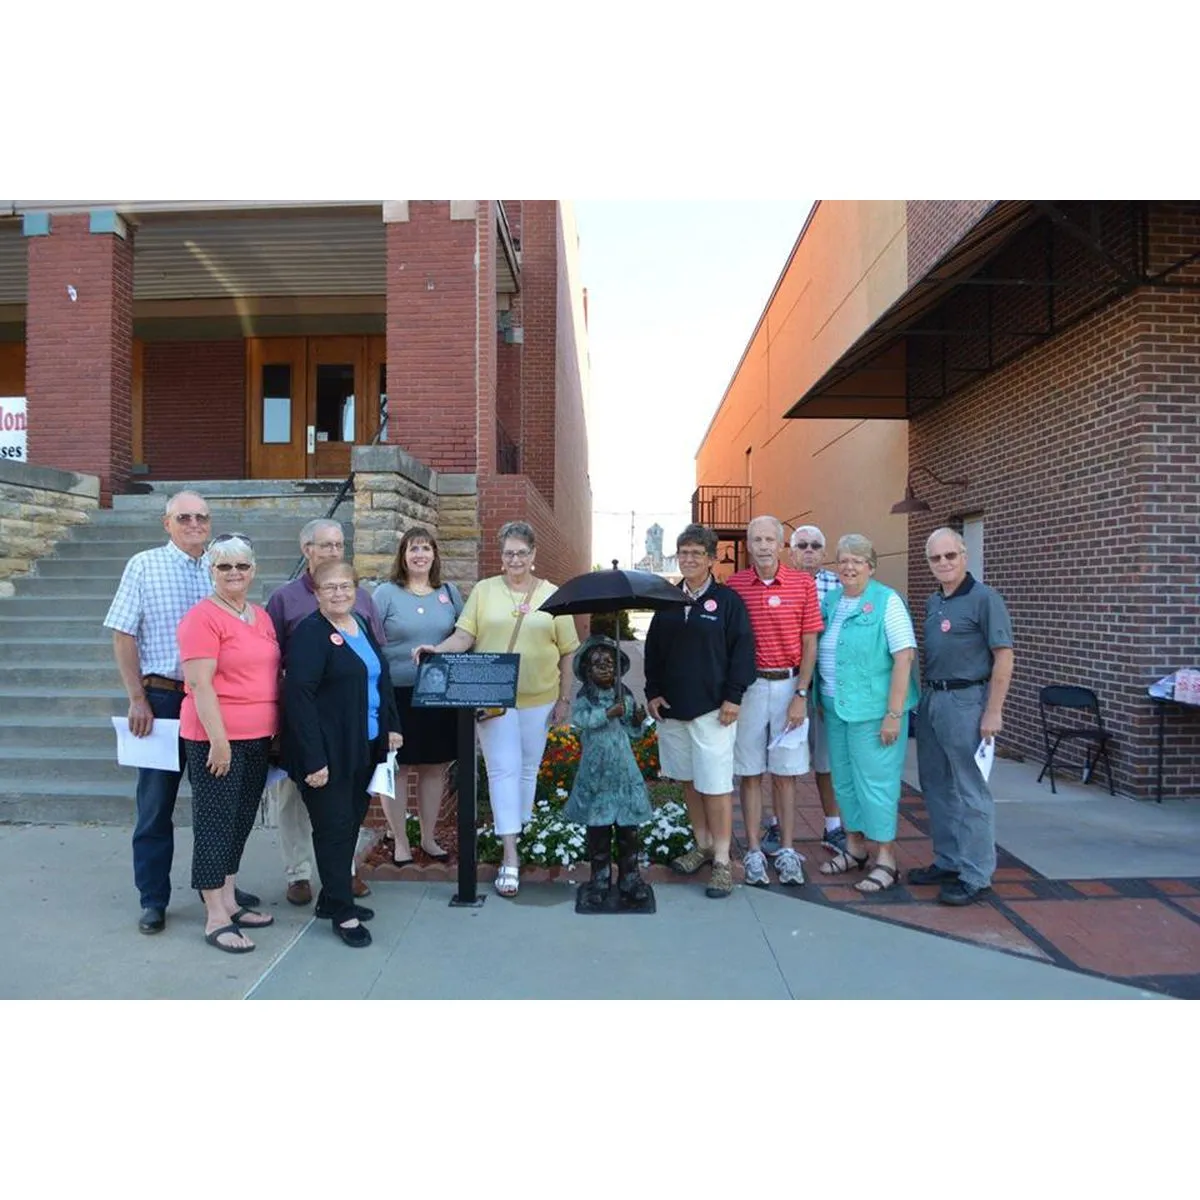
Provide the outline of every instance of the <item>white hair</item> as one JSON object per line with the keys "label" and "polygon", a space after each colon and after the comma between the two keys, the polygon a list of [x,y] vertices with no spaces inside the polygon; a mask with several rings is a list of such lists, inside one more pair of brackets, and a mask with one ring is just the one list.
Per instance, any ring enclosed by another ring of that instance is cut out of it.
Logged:
{"label": "white hair", "polygon": [[784,532],[782,523],[775,517],[770,515],[761,515],[753,518],[748,522],[746,529],[747,538],[750,538],[752,529],[756,524],[765,523],[771,523],[775,528],[777,541],[782,544],[784,540]]}
{"label": "white hair", "polygon": [[953,539],[959,551],[965,555],[967,550],[965,541],[959,532],[949,527],[940,527],[932,532],[927,539],[925,546],[926,555],[935,539],[944,536],[948,536]]}
{"label": "white hair", "polygon": [[164,511],[164,515],[169,516],[173,515],[176,506],[179,501],[186,497],[190,497],[196,499],[207,509],[208,505],[204,498],[195,491],[187,490],[183,490],[168,497],[166,503]]}
{"label": "white hair", "polygon": [[814,525],[803,525],[795,529],[791,536],[789,544],[794,549],[798,540],[802,534],[806,533],[810,535],[810,540],[812,535],[818,537],[823,544],[827,544],[827,540],[821,529]]}
{"label": "white hair", "polygon": [[252,564],[256,561],[252,545],[243,537],[235,534],[221,536],[217,539],[209,543],[208,552],[210,563],[229,561],[237,561],[248,562]]}
{"label": "white hair", "polygon": [[306,523],[300,532],[300,545],[302,549],[314,543],[319,530],[327,527],[335,529],[344,539],[344,529],[340,522],[329,518],[317,518]]}

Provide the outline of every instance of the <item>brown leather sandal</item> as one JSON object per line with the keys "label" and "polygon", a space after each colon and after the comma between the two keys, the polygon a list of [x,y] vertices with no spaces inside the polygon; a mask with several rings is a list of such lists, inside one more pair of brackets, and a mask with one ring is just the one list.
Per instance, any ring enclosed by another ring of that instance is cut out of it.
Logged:
{"label": "brown leather sandal", "polygon": [[[863,894],[872,895],[888,890],[895,885],[899,877],[898,869],[877,862],[864,879],[855,886],[855,890]],[[877,873],[882,873],[885,878],[881,879],[877,877]]]}

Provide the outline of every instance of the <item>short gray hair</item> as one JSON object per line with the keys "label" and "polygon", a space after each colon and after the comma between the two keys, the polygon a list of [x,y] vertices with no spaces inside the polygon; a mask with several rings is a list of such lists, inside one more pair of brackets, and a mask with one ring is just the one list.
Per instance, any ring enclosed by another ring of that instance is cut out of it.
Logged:
{"label": "short gray hair", "polygon": [[256,560],[253,548],[248,539],[237,534],[221,535],[209,542],[208,553],[210,563],[237,560],[254,564]]}
{"label": "short gray hair", "polygon": [[751,535],[751,530],[756,524],[765,523],[771,523],[775,528],[777,541],[782,544],[784,540],[784,532],[782,523],[774,516],[764,514],[752,518],[748,523],[746,528],[747,540]]}
{"label": "short gray hair", "polygon": [[516,520],[506,522],[500,529],[497,536],[499,545],[502,549],[504,542],[509,538],[515,538],[523,542],[532,550],[536,548],[536,536],[533,527],[527,522]]}
{"label": "short gray hair", "polygon": [[932,532],[927,539],[925,545],[926,555],[934,540],[942,536],[950,536],[954,541],[959,551],[965,555],[967,551],[967,546],[961,534],[955,529],[948,527],[940,527]]}
{"label": "short gray hair", "polygon": [[864,535],[852,533],[845,535],[839,539],[836,549],[836,554],[838,558],[844,553],[865,559],[871,568],[875,569],[877,562],[877,554],[872,542]]}
{"label": "short gray hair", "polygon": [[791,535],[789,545],[794,549],[799,538],[802,534],[807,533],[811,536],[816,535],[824,545],[827,541],[823,532],[819,527],[813,525],[803,525],[796,528]]}
{"label": "short gray hair", "polygon": [[718,539],[714,530],[700,524],[693,523],[686,526],[677,537],[676,542],[677,553],[682,546],[690,544],[702,546],[706,554],[710,557],[715,557],[718,544]]}
{"label": "short gray hair", "polygon": [[318,518],[308,522],[302,527],[299,537],[301,548],[314,544],[318,530],[327,527],[334,528],[344,538],[344,529],[340,522],[329,518]]}
{"label": "short gray hair", "polygon": [[208,506],[207,501],[198,493],[189,489],[185,489],[168,496],[163,514],[167,516],[173,515],[174,509],[178,501],[185,497],[193,497],[201,502],[207,510]]}

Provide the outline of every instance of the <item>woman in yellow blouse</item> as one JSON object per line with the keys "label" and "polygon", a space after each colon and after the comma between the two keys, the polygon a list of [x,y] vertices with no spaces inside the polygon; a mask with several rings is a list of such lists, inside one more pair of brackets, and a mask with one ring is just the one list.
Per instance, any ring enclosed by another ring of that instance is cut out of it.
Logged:
{"label": "woman in yellow blouse", "polygon": [[515,897],[520,883],[517,838],[523,825],[532,815],[537,775],[544,750],[549,724],[565,721],[570,713],[573,655],[580,643],[572,617],[553,617],[537,610],[556,590],[555,585],[534,575],[536,542],[534,528],[522,521],[506,522],[499,533],[503,573],[482,580],[472,589],[454,632],[437,646],[417,645],[412,654],[418,660],[423,653],[507,652],[519,621],[513,652],[520,656],[516,708],[478,723],[479,739],[486,767],[490,799],[496,831],[503,844],[502,864],[494,884],[501,896]]}

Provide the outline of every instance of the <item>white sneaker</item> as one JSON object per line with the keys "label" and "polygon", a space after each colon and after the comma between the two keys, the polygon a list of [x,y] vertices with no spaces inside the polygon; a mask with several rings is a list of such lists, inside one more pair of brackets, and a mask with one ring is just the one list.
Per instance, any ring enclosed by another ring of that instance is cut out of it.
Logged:
{"label": "white sneaker", "polygon": [[791,886],[801,886],[806,882],[801,864],[801,857],[793,848],[782,848],[773,860],[780,884]]}
{"label": "white sneaker", "polygon": [[763,887],[769,887],[770,883],[767,871],[766,857],[761,850],[748,850],[743,859],[744,875],[744,881],[748,886]]}

